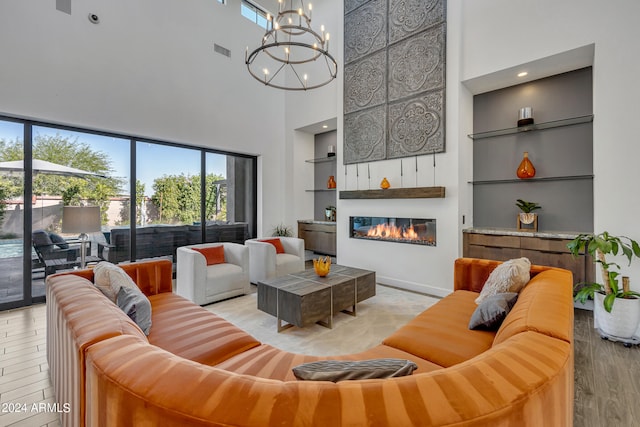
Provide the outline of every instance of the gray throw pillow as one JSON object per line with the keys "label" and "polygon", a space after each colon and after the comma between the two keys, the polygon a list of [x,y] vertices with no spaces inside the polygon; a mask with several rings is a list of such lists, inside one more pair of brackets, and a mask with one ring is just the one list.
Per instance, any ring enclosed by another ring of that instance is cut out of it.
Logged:
{"label": "gray throw pillow", "polygon": [[359,361],[347,361],[327,360],[303,364],[295,367],[292,370],[296,378],[300,380],[329,381],[336,382],[345,380],[371,379],[396,377],[410,375],[418,366],[412,361],[401,359],[384,358],[382,359],[374,359]]}
{"label": "gray throw pillow", "polygon": [[496,330],[498,329],[507,315],[515,304],[519,294],[511,291],[506,293],[499,293],[485,298],[478,306],[472,315],[469,324],[469,329]]}
{"label": "gray throw pillow", "polygon": [[63,237],[55,233],[50,232],[52,233],[49,233],[49,238],[51,239],[52,243],[62,249],[68,249],[69,245]]}
{"label": "gray throw pillow", "polygon": [[150,302],[146,296],[137,288],[123,287],[122,286],[118,292],[116,300],[117,305],[141,328],[145,335],[149,335],[151,324],[151,307]]}

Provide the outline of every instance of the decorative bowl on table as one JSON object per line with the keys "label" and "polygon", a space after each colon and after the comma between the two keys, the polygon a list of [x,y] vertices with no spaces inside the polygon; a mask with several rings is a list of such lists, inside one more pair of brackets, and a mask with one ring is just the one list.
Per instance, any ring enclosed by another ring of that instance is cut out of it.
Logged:
{"label": "decorative bowl on table", "polygon": [[328,255],[324,257],[320,257],[313,260],[314,268],[317,275],[321,277],[325,277],[330,271],[331,259]]}

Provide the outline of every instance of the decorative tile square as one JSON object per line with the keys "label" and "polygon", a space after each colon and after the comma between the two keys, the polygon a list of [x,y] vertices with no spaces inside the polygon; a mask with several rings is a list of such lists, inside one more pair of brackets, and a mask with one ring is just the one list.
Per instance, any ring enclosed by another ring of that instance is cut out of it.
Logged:
{"label": "decorative tile square", "polygon": [[365,3],[370,0],[345,0],[344,5],[344,13],[346,14],[350,12]]}
{"label": "decorative tile square", "polygon": [[369,109],[360,111],[345,116],[344,121],[344,164],[360,163],[368,161],[381,160],[385,159],[386,110],[386,106],[380,106]]}
{"label": "decorative tile square", "polygon": [[399,158],[444,151],[445,132],[444,101],[444,89],[432,92],[427,92],[416,97],[389,105],[388,119],[389,123],[389,131],[386,158]]}
{"label": "decorative tile square", "polygon": [[442,24],[436,27],[415,35],[389,47],[389,59],[388,100],[392,101],[414,95],[418,93],[445,87],[445,26]]}
{"label": "decorative tile square", "polygon": [[348,63],[363,57],[368,54],[384,48],[387,43],[387,0],[373,0],[345,16],[344,29],[344,62]]}
{"label": "decorative tile square", "polygon": [[386,102],[386,92],[387,74],[386,59],[387,51],[383,50],[345,66],[344,97],[344,112],[348,113],[382,104]]}
{"label": "decorative tile square", "polygon": [[445,7],[445,0],[389,0],[389,44],[396,42],[438,23],[444,22],[446,18]]}

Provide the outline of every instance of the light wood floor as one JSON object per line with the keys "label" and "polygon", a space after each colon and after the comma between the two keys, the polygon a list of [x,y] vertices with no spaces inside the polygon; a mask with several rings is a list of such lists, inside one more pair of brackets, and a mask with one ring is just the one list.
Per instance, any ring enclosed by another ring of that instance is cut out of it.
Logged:
{"label": "light wood floor", "polygon": [[[608,426],[625,427],[640,426],[640,407],[637,403],[640,399],[640,347],[626,348],[621,344],[603,341],[593,328],[592,312],[576,308],[575,335],[575,406],[574,427],[599,427]],[[37,409],[40,403],[56,403],[49,379],[46,358],[46,306],[43,304],[22,309],[0,312],[0,411],[0,426],[59,426],[57,414]]]}

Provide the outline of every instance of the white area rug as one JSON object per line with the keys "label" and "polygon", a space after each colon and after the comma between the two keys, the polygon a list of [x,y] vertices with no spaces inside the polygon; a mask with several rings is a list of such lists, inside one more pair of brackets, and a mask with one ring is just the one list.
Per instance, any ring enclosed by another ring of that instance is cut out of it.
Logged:
{"label": "white area rug", "polygon": [[255,293],[204,306],[209,310],[226,319],[255,337],[259,341],[290,352],[322,356],[354,353],[362,351],[380,344],[384,339],[417,315],[436,302],[437,298],[384,286],[377,285],[375,296],[358,304],[356,317],[341,313],[334,315],[332,330],[316,324],[306,328],[293,327],[277,334],[276,318],[257,309],[257,294]]}

